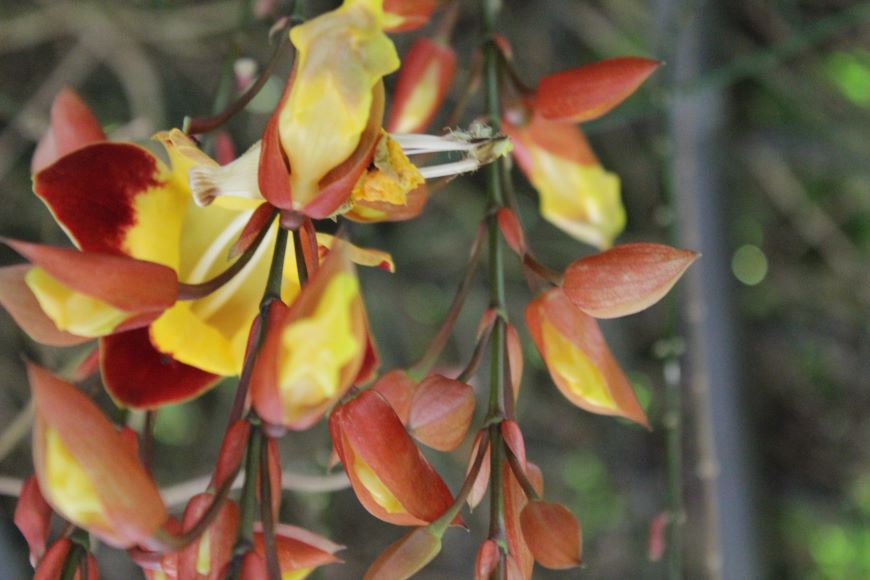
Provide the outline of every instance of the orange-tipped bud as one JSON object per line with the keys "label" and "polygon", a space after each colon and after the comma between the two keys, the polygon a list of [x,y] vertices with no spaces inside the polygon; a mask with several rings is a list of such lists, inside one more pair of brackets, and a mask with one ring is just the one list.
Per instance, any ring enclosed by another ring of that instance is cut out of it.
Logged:
{"label": "orange-tipped bud", "polygon": [[515,160],[539,194],[541,216],[576,239],[600,248],[609,247],[625,225],[625,211],[621,203],[619,178],[603,168],[579,128],[573,125],[549,121],[536,114],[529,120],[504,120],[502,127],[513,143]]}
{"label": "orange-tipped bud", "polygon": [[178,291],[177,277],[174,271],[166,266],[127,257],[43,245],[4,239],[5,243],[37,266],[26,272],[24,280],[43,310],[59,329],[80,336],[96,337],[147,325],[175,303]]}
{"label": "orange-tipped bud", "polygon": [[412,530],[385,550],[369,568],[364,576],[364,580],[404,580],[414,575],[435,558],[441,552],[441,538],[432,533],[428,527],[420,527]]}
{"label": "orange-tipped bud", "polygon": [[[214,521],[198,538],[178,554],[178,580],[216,580],[224,578],[222,571],[231,559],[238,532],[241,512],[235,502],[228,500],[223,503]],[[192,497],[184,512],[183,523],[185,531],[195,525],[215,500],[215,495],[211,493],[205,493]]]}
{"label": "orange-tipped bud", "polygon": [[[69,551],[73,548],[73,544],[71,540],[67,538],[62,538],[53,544],[44,557],[37,568],[34,575],[33,580],[57,580],[62,578],[62,574]],[[87,560],[86,564],[87,568],[87,580],[98,580],[99,574],[96,561],[92,554],[88,553],[83,556]],[[84,580],[78,568],[73,576],[73,580]]]}
{"label": "orange-tipped bud", "polygon": [[437,5],[437,0],[383,0],[385,30],[389,32],[404,32],[414,30],[423,26],[429,21]]}
{"label": "orange-tipped bud", "polygon": [[64,87],[56,96],[52,105],[50,117],[50,126],[37,145],[31,164],[31,172],[35,173],[67,154],[89,144],[104,141],[106,137],[99,122],[94,116],[90,109],[75,91],[68,87]]}
{"label": "orange-tipped bud", "polygon": [[523,536],[520,520],[520,515],[528,502],[528,498],[509,465],[503,465],[503,490],[505,535],[509,553],[515,561],[516,568],[519,572],[519,577],[527,580],[531,578],[534,565],[534,558]]}
{"label": "orange-tipped bud", "polygon": [[[341,561],[334,554],[345,547],[302,528],[284,524],[277,524],[275,528],[275,543],[279,566],[283,578],[287,578],[295,580],[305,578],[317,567]],[[265,547],[263,535],[258,526],[254,536],[256,553],[265,559]]]}
{"label": "orange-tipped bud", "polygon": [[425,131],[433,119],[444,100],[452,82],[456,68],[456,56],[452,48],[442,43],[422,36],[414,42],[403,60],[396,86],[387,127],[387,131],[399,133],[416,133]]}
{"label": "orange-tipped bud", "polygon": [[573,305],[561,288],[555,288],[539,296],[529,304],[526,310],[526,320],[529,331],[557,387],[574,404],[593,413],[620,416],[648,427],[647,419],[628,380],[609,350],[596,320]]}
{"label": "orange-tipped bud", "polygon": [[[485,454],[477,476],[467,497],[467,502],[470,509],[474,510],[483,498],[488,488],[490,471],[490,456],[491,450],[487,438]],[[480,431],[475,438],[469,458],[469,462],[466,469],[466,478],[471,470],[478,453],[481,443],[484,439],[485,431]]]}
{"label": "orange-tipped bud", "polygon": [[576,123],[595,119],[610,111],[636,90],[652,73],[662,63],[654,60],[637,57],[621,57],[606,60],[548,75],[540,81],[534,100],[534,109],[546,119]]}
{"label": "orange-tipped bud", "polygon": [[347,200],[355,183],[369,162],[378,137],[383,113],[383,76],[398,69],[399,61],[394,46],[382,30],[384,17],[381,3],[368,0],[346,0],[341,7],[294,27],[290,32],[290,38],[297,50],[296,65],[283,96],[264,133],[259,168],[259,186],[264,197],[279,208],[296,210],[315,218],[324,218],[336,211]]}
{"label": "orange-tipped bud", "polygon": [[439,451],[453,451],[464,439],[474,414],[476,400],[472,388],[465,383],[436,374],[428,377],[422,381],[415,391],[411,405],[408,427],[411,434],[420,442]]}
{"label": "orange-tipped bud", "polygon": [[497,220],[499,228],[507,244],[515,253],[521,257],[527,253],[528,249],[524,232],[515,212],[508,208],[500,208],[497,213]]}
{"label": "orange-tipped bud", "polygon": [[417,384],[405,371],[396,369],[386,373],[375,382],[371,389],[381,394],[387,401],[396,413],[403,424],[407,424],[411,408],[411,404]]}
{"label": "orange-tipped bud", "polygon": [[656,303],[670,290],[692,263],[699,257],[698,253],[653,243],[634,243],[617,246],[601,253],[576,260],[566,269],[564,279],[564,292],[579,309],[596,318],[612,318],[636,313]]}
{"label": "orange-tipped bud", "polygon": [[581,529],[574,515],[565,507],[559,504],[536,501],[531,501],[523,508],[520,519],[524,538],[532,553],[536,562],[549,569],[567,569],[581,565]]}
{"label": "orange-tipped bud", "polygon": [[14,522],[26,539],[30,552],[30,562],[34,567],[41,560],[46,550],[46,542],[49,532],[51,513],[51,508],[42,496],[36,476],[31,476],[24,481],[16,506],[14,517]]}
{"label": "orange-tipped bud", "polygon": [[491,539],[487,539],[481,545],[476,556],[474,580],[490,580],[495,572],[500,558],[499,548],[495,541]]}
{"label": "orange-tipped bud", "polygon": [[238,420],[229,427],[225,433],[218,457],[209,487],[213,490],[221,488],[229,478],[233,476],[238,470],[245,452],[250,431],[250,423],[246,420]]}
{"label": "orange-tipped bud", "polygon": [[339,406],[330,414],[329,427],[333,443],[359,501],[375,517],[396,525],[421,525],[432,522],[444,513],[452,504],[452,496],[445,483],[424,457],[406,431],[404,426],[387,401],[379,393],[368,390],[349,402]]}
{"label": "orange-tipped bud", "polygon": [[337,243],[319,269],[289,308],[278,302],[273,303],[269,315],[268,332],[254,367],[252,378],[253,406],[266,421],[292,429],[305,429],[317,421],[325,411],[338,400],[365,370],[370,341],[365,312],[358,281],[345,244]]}
{"label": "orange-tipped bud", "polygon": [[123,548],[146,542],[167,519],[166,510],[155,485],[117,431],[90,399],[74,387],[41,368],[30,363],[28,373],[35,406],[33,444],[34,464],[40,488],[49,504],[66,519],[98,536],[111,545]]}

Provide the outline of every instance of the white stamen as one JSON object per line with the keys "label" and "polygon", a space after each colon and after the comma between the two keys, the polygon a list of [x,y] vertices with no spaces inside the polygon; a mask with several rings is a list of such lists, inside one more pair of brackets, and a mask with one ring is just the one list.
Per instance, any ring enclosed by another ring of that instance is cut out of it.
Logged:
{"label": "white stamen", "polygon": [[475,159],[471,158],[467,158],[462,160],[454,162],[437,165],[418,168],[424,179],[433,179],[441,177],[450,176],[475,171],[480,167],[480,163]]}

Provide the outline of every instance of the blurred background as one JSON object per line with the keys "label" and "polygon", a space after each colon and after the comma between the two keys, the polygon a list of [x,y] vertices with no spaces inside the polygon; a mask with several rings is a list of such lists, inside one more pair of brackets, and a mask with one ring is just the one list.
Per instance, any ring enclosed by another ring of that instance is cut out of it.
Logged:
{"label": "blurred background", "polygon": [[[514,48],[517,71],[532,86],[542,75],[608,57],[639,54],[667,63],[628,101],[605,118],[583,126],[605,167],[621,176],[629,219],[620,241],[657,241],[698,250],[704,254],[670,298],[644,313],[602,324],[613,350],[634,383],[654,427],[652,432],[573,408],[553,387],[521,323],[529,294],[518,265],[508,260],[510,311],[524,338],[527,363],[518,412],[532,460],[544,470],[547,498],[570,505],[583,524],[585,567],[578,573],[535,572],[540,578],[668,578],[668,557],[648,553],[663,538],[656,531],[675,496],[683,499],[682,569],[686,578],[870,579],[870,211],[870,2],[799,0],[717,2],[698,0],[505,0],[499,26]],[[144,141],[155,131],[180,125],[184,116],[210,113],[225,65],[240,57],[267,62],[269,18],[246,19],[243,1],[2,1],[0,12],[0,234],[61,244],[66,238],[30,191],[29,161],[36,141],[45,130],[52,97],[66,84],[79,92],[114,139]],[[462,276],[467,249],[485,205],[480,176],[458,178],[431,200],[423,216],[412,222],[352,228],[353,241],[393,252],[398,272],[362,271],[364,291],[385,370],[413,363],[434,333]],[[316,572],[319,578],[361,578],[366,566],[402,532],[367,515],[350,492],[294,491],[286,494],[281,519],[316,530],[347,546],[344,564]],[[6,314],[0,314],[0,482],[7,493],[30,472],[28,397],[21,356],[61,370],[80,353],[40,347],[25,337]],[[164,409],[157,420],[156,478],[168,487],[210,472],[233,393],[231,380],[194,402]],[[536,195],[521,173],[514,171],[521,213],[536,255],[556,270],[592,251],[536,217]],[[327,434],[323,426],[281,441],[284,467],[301,475],[295,487],[326,486]],[[468,518],[472,531],[448,533],[445,551],[419,578],[468,577],[488,520],[484,506]],[[257,139],[287,77],[289,58],[257,99],[227,126],[240,151]],[[0,578],[29,578],[25,542],[12,524],[14,497],[0,499]],[[471,351],[478,318],[486,305],[486,279],[481,275],[443,358],[445,366],[462,365]],[[479,37],[476,2],[464,1],[454,37],[460,68],[448,108],[459,93]],[[452,455],[429,455],[453,489],[459,487],[469,449],[465,446]],[[123,554],[103,547],[98,551],[104,578],[137,578]],[[305,13],[315,15],[336,3],[311,1]],[[464,119],[466,124],[482,111],[479,93]],[[400,54],[419,33],[396,35]],[[19,259],[5,247],[0,250],[3,265]]]}

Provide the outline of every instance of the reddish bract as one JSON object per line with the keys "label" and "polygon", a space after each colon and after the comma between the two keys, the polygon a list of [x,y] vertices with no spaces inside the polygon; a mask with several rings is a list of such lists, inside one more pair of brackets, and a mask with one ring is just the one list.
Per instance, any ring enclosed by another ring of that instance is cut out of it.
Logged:
{"label": "reddish bract", "polygon": [[564,277],[564,289],[567,296],[579,309],[596,318],[611,318],[636,313],[656,303],[669,291],[693,262],[699,257],[698,253],[653,243],[634,243],[617,246],[601,253],[576,260],[566,269]]}
{"label": "reddish bract", "polygon": [[[179,553],[178,560],[178,580],[216,580],[224,578],[222,573],[224,568],[231,560],[240,522],[240,511],[235,502],[228,500],[222,504],[216,517],[203,534]],[[211,493],[204,493],[192,497],[185,510],[183,520],[184,529],[189,530],[202,517],[217,497]]]}
{"label": "reddish bract", "polygon": [[548,75],[541,80],[537,89],[534,100],[534,109],[546,119],[576,123],[595,119],[610,111],[636,90],[652,73],[661,63],[654,60],[637,57],[620,57],[606,60]]}
{"label": "reddish bract", "polygon": [[411,405],[408,426],[411,433],[417,440],[434,449],[441,451],[453,451],[463,440],[472,420],[476,401],[473,390],[468,384],[439,375],[431,375],[421,382],[414,393]]}
{"label": "reddish bract", "polygon": [[550,503],[535,500],[528,503],[522,511],[520,518],[524,538],[536,561],[544,567],[552,569],[567,569],[581,565],[581,531],[577,520],[569,510],[560,504]]}
{"label": "reddish bract", "polygon": [[404,580],[411,577],[428,564],[441,551],[441,539],[432,533],[428,527],[420,527],[412,530],[385,550],[369,568],[364,576],[364,580]]}
{"label": "reddish bract", "polygon": [[36,477],[31,475],[23,484],[15,509],[14,522],[26,540],[30,551],[30,562],[34,567],[41,560],[46,550],[46,541],[48,537],[52,510],[43,497]]}

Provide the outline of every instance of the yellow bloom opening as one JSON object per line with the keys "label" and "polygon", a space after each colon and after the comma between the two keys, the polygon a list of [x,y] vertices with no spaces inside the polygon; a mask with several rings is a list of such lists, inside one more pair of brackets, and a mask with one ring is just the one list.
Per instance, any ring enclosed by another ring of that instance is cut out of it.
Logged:
{"label": "yellow bloom opening", "polygon": [[279,382],[286,420],[293,422],[308,409],[334,397],[341,386],[341,372],[344,366],[359,357],[364,345],[354,334],[352,315],[352,305],[359,292],[357,279],[350,273],[340,272],[329,281],[314,313],[289,325],[283,332],[282,339],[283,354],[279,371]]}
{"label": "yellow bloom opening", "polygon": [[381,2],[370,0],[346,0],[341,7],[293,28],[289,35],[297,51],[296,77],[288,98],[279,115],[279,138],[291,166],[291,185],[294,203],[301,208],[319,193],[318,183],[328,172],[349,157],[356,148],[367,124],[372,101],[372,90],[382,77],[398,69],[399,61],[394,45],[382,30],[383,12]]}
{"label": "yellow bloom opening", "polygon": [[556,329],[554,325],[547,320],[542,320],[541,325],[541,331],[547,365],[553,373],[559,376],[566,387],[573,393],[594,405],[611,410],[617,410],[617,406],[608,389],[606,380],[591,359],[580,349]]}
{"label": "yellow bloom opening", "polygon": [[626,217],[620,198],[620,178],[599,165],[584,165],[565,159],[536,147],[531,150],[534,169],[531,176],[531,181],[540,194],[540,204],[543,217],[573,237],[603,249],[610,247],[614,239],[624,229]]}
{"label": "yellow bloom opening", "polygon": [[400,145],[386,133],[382,130],[382,136],[376,147],[373,162],[373,166],[360,177],[352,192],[351,201],[356,202],[364,201],[375,202],[383,202],[402,206],[407,205],[407,194],[415,188],[422,185],[425,181],[421,173],[410,161],[403,151]]}
{"label": "yellow bloom opening", "polygon": [[35,266],[26,274],[25,281],[46,314],[55,324],[57,328],[82,337],[100,337],[109,334],[121,323],[130,317],[130,313],[116,308],[100,300],[72,290],[41,268]]}
{"label": "yellow bloom opening", "polygon": [[389,514],[404,513],[407,511],[389,489],[385,486],[366,462],[357,455],[355,455],[353,469],[362,484],[375,502]]}
{"label": "yellow bloom opening", "polygon": [[107,525],[103,507],[92,482],[64,444],[56,430],[48,427],[45,431],[45,452],[46,494],[65,518],[83,527],[103,527]]}

